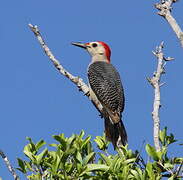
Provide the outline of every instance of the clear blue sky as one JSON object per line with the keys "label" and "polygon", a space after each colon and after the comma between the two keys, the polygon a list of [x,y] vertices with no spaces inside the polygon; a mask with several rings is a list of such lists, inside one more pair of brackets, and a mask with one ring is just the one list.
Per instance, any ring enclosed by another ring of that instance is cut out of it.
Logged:
{"label": "clear blue sky", "polygon": [[[112,52],[112,62],[117,68],[121,75],[125,89],[126,101],[125,111],[123,116],[125,126],[128,133],[129,147],[134,150],[140,148],[144,139],[148,143],[153,144],[152,137],[152,120],[151,116],[153,95],[153,90],[146,80],[146,76],[151,76],[156,67],[156,60],[151,52],[162,40],[165,41],[165,52],[167,56],[173,56],[176,60],[167,63],[166,69],[166,73],[162,80],[167,84],[162,89],[161,127],[168,126],[168,130],[173,133],[177,139],[182,140],[183,133],[182,130],[183,124],[182,117],[183,85],[182,81],[183,55],[183,50],[173,32],[165,20],[157,15],[153,5],[156,1],[143,0],[139,1],[115,1],[97,0],[87,1],[83,0],[71,1],[61,1],[35,0],[27,1],[23,0],[15,1],[6,0],[1,2],[0,20],[0,48],[1,52],[0,69],[0,117],[1,121],[0,130],[0,147],[8,156],[13,165],[16,166],[16,157],[23,157],[23,148],[27,142],[25,138],[29,136],[35,141],[43,139],[49,143],[53,142],[51,136],[54,134],[64,133],[67,137],[74,133],[79,133],[83,128],[87,134],[91,134],[93,138],[98,135],[102,135],[104,127],[103,122],[98,113],[93,106],[83,94],[79,92],[75,86],[64,77],[59,74],[45,55],[39,45],[33,34],[28,27],[28,23],[30,23],[38,25],[45,39],[55,56],[60,60],[64,67],[74,74],[79,76],[87,82],[86,71],[90,58],[88,54],[81,49],[70,45],[71,42],[86,42],[98,40],[106,42],[111,46]],[[173,14],[179,23],[183,28],[183,17],[182,12],[183,0],[174,5]],[[0,158],[0,176],[5,180],[12,179],[2,160]],[[177,145],[183,141],[179,141],[176,145],[171,148],[170,155],[177,155],[182,156],[181,147]]]}

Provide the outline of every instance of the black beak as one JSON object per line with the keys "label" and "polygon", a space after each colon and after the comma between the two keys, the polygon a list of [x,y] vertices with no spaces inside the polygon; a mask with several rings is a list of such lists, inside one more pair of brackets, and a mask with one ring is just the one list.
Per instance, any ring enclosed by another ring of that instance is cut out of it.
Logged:
{"label": "black beak", "polygon": [[75,42],[77,43],[71,43],[72,45],[80,47],[86,49],[88,47],[83,43]]}

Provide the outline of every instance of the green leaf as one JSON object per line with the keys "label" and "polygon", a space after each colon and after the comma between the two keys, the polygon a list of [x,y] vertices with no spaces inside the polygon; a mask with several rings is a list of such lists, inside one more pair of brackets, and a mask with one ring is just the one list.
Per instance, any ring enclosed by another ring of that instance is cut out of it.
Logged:
{"label": "green leaf", "polygon": [[81,148],[82,148],[87,144],[90,142],[91,137],[90,136],[86,138],[82,143]]}
{"label": "green leaf", "polygon": [[61,147],[63,151],[65,151],[67,147],[67,142],[65,136],[64,138],[64,134],[59,134],[61,135],[53,135],[53,138],[57,141],[62,145]]}
{"label": "green leaf", "polygon": [[30,163],[25,161],[26,168],[31,171],[34,171],[31,165],[31,161]]}
{"label": "green leaf", "polygon": [[177,158],[177,157],[173,159],[174,161],[174,163],[181,164],[183,162],[183,158]]}
{"label": "green leaf", "polygon": [[104,145],[104,143],[101,138],[100,136],[97,136],[95,140],[94,141],[96,142],[99,149],[102,149]]}
{"label": "green leaf", "polygon": [[17,158],[18,162],[18,164],[20,168],[17,169],[19,170],[23,173],[26,174],[27,173],[26,168],[24,161],[19,158]]}
{"label": "green leaf", "polygon": [[43,146],[47,143],[43,140],[41,140],[37,143],[36,143],[35,147],[37,151]]}
{"label": "green leaf", "polygon": [[41,179],[41,175],[39,174],[34,175],[36,174],[34,174],[27,177],[29,178],[27,179],[32,180],[40,180]]}
{"label": "green leaf", "polygon": [[26,137],[26,139],[30,142],[29,147],[30,147],[30,151],[35,154],[36,154],[37,151],[35,145],[30,137]]}
{"label": "green leaf", "polygon": [[46,147],[40,154],[36,156],[37,163],[39,166],[43,158],[45,158],[46,154],[48,153],[48,149]]}
{"label": "green leaf", "polygon": [[99,153],[99,154],[104,161],[108,166],[110,166],[112,162],[112,158],[111,160],[110,157],[103,154],[104,153]]}
{"label": "green leaf", "polygon": [[[23,151],[26,156],[33,162],[35,163],[36,157],[35,159],[35,155],[28,149],[30,148],[24,148],[24,151]],[[26,147],[27,147],[27,146],[26,145]]]}
{"label": "green leaf", "polygon": [[168,162],[166,163],[164,163],[164,168],[167,169],[173,169],[174,167],[174,165]]}
{"label": "green leaf", "polygon": [[110,166],[110,170],[112,170],[112,172],[119,171],[120,167],[121,167],[122,161],[119,157],[120,156],[116,156],[113,160]]}
{"label": "green leaf", "polygon": [[136,157],[136,155],[131,151],[133,150],[128,150],[127,153],[127,157],[130,158]]}
{"label": "green leaf", "polygon": [[60,163],[60,159],[58,155],[56,155],[54,160],[52,164],[51,163],[52,166],[51,167],[53,174],[53,175],[57,174],[57,172],[59,168]]}
{"label": "green leaf", "polygon": [[79,137],[81,140],[84,136],[85,135],[84,130],[81,130],[80,135],[79,133]]}
{"label": "green leaf", "polygon": [[166,144],[165,139],[166,141],[167,131],[167,127],[166,127],[162,130],[160,130],[159,137],[160,140],[163,146],[164,145],[165,147]]}
{"label": "green leaf", "polygon": [[121,147],[116,149],[118,153],[120,156],[121,157],[125,157],[123,156],[127,157],[128,155],[128,145],[124,145],[126,146],[121,146]]}
{"label": "green leaf", "polygon": [[84,166],[82,165],[84,164],[78,163],[76,165],[77,170],[79,174],[85,169],[88,167]]}
{"label": "green leaf", "polygon": [[164,152],[160,151],[156,152],[156,153],[158,157],[158,160],[162,160],[162,158],[164,154]]}
{"label": "green leaf", "polygon": [[109,170],[109,166],[102,164],[88,164],[87,166],[87,170],[90,171],[108,171]]}
{"label": "green leaf", "polygon": [[72,147],[72,144],[73,146],[75,139],[76,141],[76,135],[73,134],[72,136],[67,139],[68,148]]}
{"label": "green leaf", "polygon": [[147,163],[146,168],[146,170],[150,179],[151,180],[155,180],[155,175],[153,171],[153,168],[151,163]]}
{"label": "green leaf", "polygon": [[52,143],[54,144],[49,144],[49,146],[53,147],[58,148],[58,144]]}
{"label": "green leaf", "polygon": [[79,162],[80,163],[82,164],[83,160],[82,162],[82,157],[80,152],[78,151],[77,150],[76,157],[76,158]]}
{"label": "green leaf", "polygon": [[147,144],[145,148],[146,148],[146,151],[150,157],[151,157],[156,161],[160,160],[159,159],[158,155],[154,147],[153,147],[148,144]]}
{"label": "green leaf", "polygon": [[169,137],[168,135],[167,137],[167,141],[168,145],[169,145],[177,141],[174,137],[174,136],[171,132]]}
{"label": "green leaf", "polygon": [[85,166],[79,174],[79,178],[80,177],[79,179],[83,179],[84,180],[85,179],[89,179],[90,176],[91,178],[91,172],[90,174],[87,170],[87,166],[86,168]]}
{"label": "green leaf", "polygon": [[131,168],[130,169],[129,165],[127,165],[123,167],[122,175],[122,179],[127,180],[125,179],[129,179],[127,177],[129,176],[129,172]]}
{"label": "green leaf", "polygon": [[[170,178],[167,179],[169,180],[175,180],[175,178],[173,174]],[[178,179],[177,178],[177,180],[178,180]]]}
{"label": "green leaf", "polygon": [[142,175],[142,180],[147,180],[148,179],[148,175],[147,171],[144,171]]}
{"label": "green leaf", "polygon": [[132,159],[128,159],[124,161],[123,160],[123,164],[127,164],[125,165],[132,163],[134,163],[136,160],[136,158],[130,158]]}
{"label": "green leaf", "polygon": [[96,143],[99,149],[105,151],[108,147],[109,142],[107,140],[106,142],[105,136],[101,137],[102,136],[97,136],[94,140]]}
{"label": "green leaf", "polygon": [[141,179],[142,179],[139,174],[136,170],[131,169],[130,173],[132,174],[134,178],[133,179],[135,178],[140,180]]}
{"label": "green leaf", "polygon": [[96,152],[92,152],[86,156],[83,160],[83,165],[87,165],[89,163],[94,159],[95,153]]}

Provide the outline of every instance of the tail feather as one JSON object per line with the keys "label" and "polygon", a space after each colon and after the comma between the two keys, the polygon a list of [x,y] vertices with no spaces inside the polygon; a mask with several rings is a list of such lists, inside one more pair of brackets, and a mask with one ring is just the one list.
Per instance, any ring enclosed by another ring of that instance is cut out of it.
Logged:
{"label": "tail feather", "polygon": [[111,141],[114,147],[115,150],[116,147],[120,147],[121,145],[125,146],[127,142],[127,134],[123,123],[121,119],[118,123],[113,123],[109,116],[104,116],[105,122],[105,130],[106,138],[110,141]]}

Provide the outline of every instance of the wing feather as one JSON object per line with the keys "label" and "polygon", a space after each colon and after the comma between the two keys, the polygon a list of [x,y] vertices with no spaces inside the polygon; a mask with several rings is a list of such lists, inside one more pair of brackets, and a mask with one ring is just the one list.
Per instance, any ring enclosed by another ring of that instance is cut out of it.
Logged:
{"label": "wing feather", "polygon": [[120,77],[119,73],[117,71],[113,65],[105,62],[99,61],[101,62],[95,62],[88,66],[88,77],[90,85],[95,94],[101,103],[108,109],[113,113],[118,113],[120,117],[124,107],[124,93]]}

